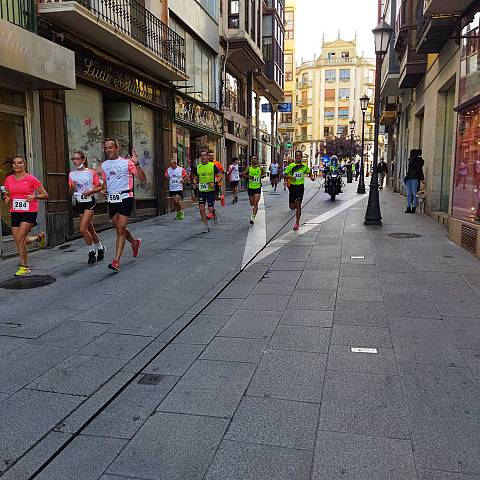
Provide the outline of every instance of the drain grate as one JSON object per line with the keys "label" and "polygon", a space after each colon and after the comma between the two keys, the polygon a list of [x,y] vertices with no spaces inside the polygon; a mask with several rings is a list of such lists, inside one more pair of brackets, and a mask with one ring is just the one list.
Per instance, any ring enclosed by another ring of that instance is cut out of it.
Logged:
{"label": "drain grate", "polygon": [[477,230],[469,226],[462,224],[461,233],[461,246],[472,253],[476,254],[477,238]]}
{"label": "drain grate", "polygon": [[156,374],[144,374],[137,383],[139,384],[148,385],[155,385],[159,384],[162,378],[162,375]]}
{"label": "drain grate", "polygon": [[422,235],[414,233],[400,232],[396,232],[388,234],[389,237],[401,239],[418,238],[422,237]]}
{"label": "drain grate", "polygon": [[53,276],[47,275],[30,275],[23,277],[17,277],[6,280],[0,283],[0,288],[7,289],[32,289],[41,287],[49,285],[55,282],[56,280]]}

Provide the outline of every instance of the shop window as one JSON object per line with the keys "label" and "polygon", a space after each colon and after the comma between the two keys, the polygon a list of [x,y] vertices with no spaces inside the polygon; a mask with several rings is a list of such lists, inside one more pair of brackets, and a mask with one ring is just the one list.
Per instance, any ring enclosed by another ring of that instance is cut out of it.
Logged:
{"label": "shop window", "polygon": [[464,219],[480,223],[480,105],[478,104],[461,112],[458,117],[457,138],[454,179],[452,215],[458,218]]}

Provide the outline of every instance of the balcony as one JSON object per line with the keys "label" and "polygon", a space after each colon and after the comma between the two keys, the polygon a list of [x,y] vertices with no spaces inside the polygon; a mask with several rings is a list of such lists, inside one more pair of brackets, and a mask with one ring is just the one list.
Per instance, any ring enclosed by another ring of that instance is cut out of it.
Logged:
{"label": "balcony", "polygon": [[41,15],[67,30],[131,64],[169,81],[188,80],[185,70],[185,43],[183,38],[178,35],[138,2],[134,0],[124,0],[120,2],[114,2],[110,0],[80,0],[74,1],[52,0],[40,0],[38,10]]}
{"label": "balcony", "polygon": [[10,23],[32,32],[36,32],[36,9],[34,0],[7,0],[5,1],[0,1],[0,19],[4,20]]}
{"label": "balcony", "polygon": [[308,124],[312,123],[312,117],[307,117],[299,116],[301,117],[297,118],[297,124],[302,125]]}
{"label": "balcony", "polygon": [[398,111],[398,104],[397,106],[398,101],[397,97],[393,96],[388,96],[382,99],[381,108],[380,119],[380,125],[391,126],[396,123]]}
{"label": "balcony", "polygon": [[243,103],[241,101],[238,95],[232,90],[226,89],[225,92],[224,108],[233,112],[239,113],[239,114],[243,115],[244,113]]}
{"label": "balcony", "polygon": [[296,105],[299,107],[304,107],[308,106],[312,104],[312,98],[303,98],[297,100]]}
{"label": "balcony", "polygon": [[296,143],[300,143],[312,141],[312,135],[304,134],[300,134],[295,137]]}
{"label": "balcony", "polygon": [[312,86],[312,82],[313,81],[309,80],[298,81],[298,89],[304,89],[311,88]]}
{"label": "balcony", "polygon": [[400,64],[399,87],[400,89],[415,88],[426,73],[427,65],[427,58],[426,54],[418,54],[415,49],[408,47],[402,59]]}
{"label": "balcony", "polygon": [[438,13],[432,14],[424,12],[424,6],[423,2],[419,2],[417,6],[416,18],[417,32],[416,36],[417,40],[416,51],[423,54],[434,53],[438,53],[452,36],[461,18],[460,13]]}
{"label": "balcony", "polygon": [[425,8],[424,10],[426,14],[436,15],[439,14],[450,14],[461,13],[465,11],[473,2],[473,0],[425,0]]}

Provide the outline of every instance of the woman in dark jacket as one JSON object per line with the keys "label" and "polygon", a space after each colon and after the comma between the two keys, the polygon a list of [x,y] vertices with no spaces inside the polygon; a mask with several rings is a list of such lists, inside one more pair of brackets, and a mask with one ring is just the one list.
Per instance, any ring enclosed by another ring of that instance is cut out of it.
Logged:
{"label": "woman in dark jacket", "polygon": [[406,186],[407,200],[407,208],[405,213],[415,213],[416,209],[417,201],[416,195],[420,182],[424,180],[423,168],[424,162],[421,156],[421,150],[411,150],[408,164],[407,173],[404,180]]}

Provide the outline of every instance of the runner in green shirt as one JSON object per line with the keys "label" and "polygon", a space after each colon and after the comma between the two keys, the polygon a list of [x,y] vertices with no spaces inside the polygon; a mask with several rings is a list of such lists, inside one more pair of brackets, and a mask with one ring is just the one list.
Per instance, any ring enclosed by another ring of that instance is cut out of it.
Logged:
{"label": "runner in green shirt", "polygon": [[250,205],[252,206],[252,212],[250,220],[250,224],[253,225],[255,220],[256,215],[258,210],[258,204],[261,196],[262,188],[261,180],[264,173],[261,168],[258,164],[258,159],[256,155],[252,155],[250,159],[250,165],[245,170],[242,174],[242,177],[248,179],[248,183],[247,187]]}
{"label": "runner in green shirt", "polygon": [[295,153],[295,162],[290,164],[285,168],[284,177],[290,181],[289,190],[289,206],[291,210],[296,210],[296,221],[292,230],[298,230],[299,228],[304,192],[304,187],[305,175],[308,175],[311,180],[316,181],[310,169],[306,164],[302,163],[303,157],[303,153],[298,149]]}

